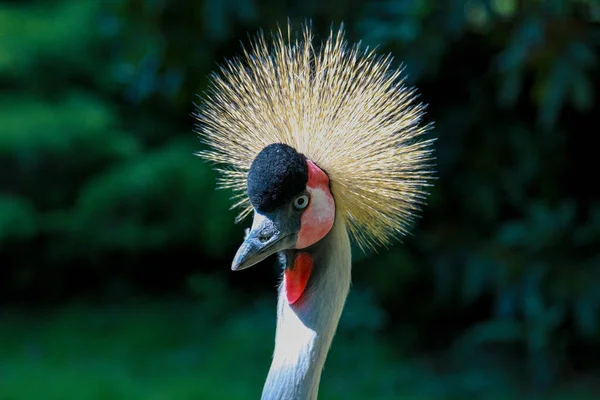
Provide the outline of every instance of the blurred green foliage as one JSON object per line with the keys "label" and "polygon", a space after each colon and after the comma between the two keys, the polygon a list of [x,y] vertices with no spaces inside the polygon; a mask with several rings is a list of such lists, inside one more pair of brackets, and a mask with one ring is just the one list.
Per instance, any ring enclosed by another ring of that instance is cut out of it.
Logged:
{"label": "blurred green foliage", "polygon": [[[52,4],[40,1],[0,2],[0,298],[5,302],[43,304],[51,300],[116,298],[117,294],[153,296],[163,288],[213,303],[214,310],[227,315],[237,300],[231,293],[274,296],[272,271],[233,277],[226,272],[244,227],[234,225],[227,191],[215,191],[215,173],[192,154],[201,146],[192,133],[190,113],[212,70],[239,51],[239,41],[247,42],[247,34],[285,24],[287,16],[295,26],[310,16],[319,34],[344,20],[349,38],[394,54],[429,106],[427,118],[434,121],[439,175],[422,219],[404,243],[377,254],[355,254],[354,281],[357,287],[369,287],[372,306],[345,311],[348,319],[368,335],[386,335],[395,351],[420,353],[449,348],[457,364],[499,352],[514,355],[515,370],[529,373],[530,382],[548,384],[566,371],[598,371],[600,350],[600,199],[597,193],[595,134],[599,109],[600,3],[590,0],[453,0],[309,1],[288,3],[244,0],[216,1],[115,0],[111,2],[63,0]],[[255,335],[246,339],[267,349],[271,342]]]}

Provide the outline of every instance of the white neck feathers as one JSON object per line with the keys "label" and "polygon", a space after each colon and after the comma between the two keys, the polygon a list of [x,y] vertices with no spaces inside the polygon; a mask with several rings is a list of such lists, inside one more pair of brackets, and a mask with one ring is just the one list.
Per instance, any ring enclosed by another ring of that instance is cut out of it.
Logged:
{"label": "white neck feathers", "polygon": [[263,391],[262,400],[316,400],[322,369],[343,309],[350,285],[351,265],[351,257],[350,244],[344,220],[337,218],[331,231],[320,243],[315,255],[315,261],[310,279],[303,297],[303,301],[290,305],[287,300],[284,284],[279,287],[278,313],[274,353],[271,367]]}

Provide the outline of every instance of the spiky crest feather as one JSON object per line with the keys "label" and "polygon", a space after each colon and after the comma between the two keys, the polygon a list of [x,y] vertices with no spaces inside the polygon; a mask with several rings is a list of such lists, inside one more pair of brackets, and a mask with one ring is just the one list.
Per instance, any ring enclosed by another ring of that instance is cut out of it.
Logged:
{"label": "spiky crest feather", "polygon": [[247,175],[253,159],[267,145],[278,142],[288,144],[317,164],[328,174],[338,213],[345,216],[350,234],[363,249],[390,244],[396,234],[406,234],[415,214],[426,195],[425,190],[431,176],[431,140],[422,140],[431,125],[420,125],[425,106],[415,102],[415,91],[406,87],[400,69],[393,69],[391,56],[378,56],[372,51],[359,49],[360,44],[350,47],[344,38],[343,26],[336,33],[332,29],[326,41],[319,47],[315,47],[310,26],[304,26],[302,38],[293,37],[289,23],[286,35],[279,29],[269,45],[262,31],[240,58],[229,61],[213,76],[204,103],[197,109],[198,133],[210,149],[198,155],[221,166],[220,187],[234,189],[236,202],[232,208],[241,207],[237,220],[241,220],[252,211],[246,193]]}

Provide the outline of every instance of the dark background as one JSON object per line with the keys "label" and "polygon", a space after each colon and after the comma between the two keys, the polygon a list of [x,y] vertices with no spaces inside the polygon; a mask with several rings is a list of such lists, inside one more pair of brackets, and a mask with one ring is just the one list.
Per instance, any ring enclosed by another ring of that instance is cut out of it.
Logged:
{"label": "dark background", "polygon": [[41,399],[257,399],[270,363],[273,340],[278,269],[271,260],[244,272],[229,272],[230,262],[249,222],[235,225],[228,191],[215,191],[215,173],[193,153],[203,148],[193,132],[192,112],[212,70],[239,51],[249,34],[286,24],[287,16],[295,27],[310,17],[320,38],[344,20],[348,38],[393,54],[428,105],[427,119],[435,122],[438,178],[413,234],[392,248],[369,254],[354,252],[353,287],[323,375],[320,397],[324,399],[600,399],[600,210],[598,154],[600,3],[593,1],[444,0],[330,1],[217,0],[13,1],[0,1],[0,400]]}

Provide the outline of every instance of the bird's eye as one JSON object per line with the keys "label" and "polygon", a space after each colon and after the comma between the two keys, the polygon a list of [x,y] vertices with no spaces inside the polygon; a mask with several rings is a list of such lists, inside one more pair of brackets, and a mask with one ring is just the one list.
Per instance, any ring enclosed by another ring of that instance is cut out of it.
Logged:
{"label": "bird's eye", "polygon": [[309,202],[309,196],[305,194],[306,195],[302,195],[296,198],[293,203],[295,208],[300,210],[304,209],[308,206]]}

